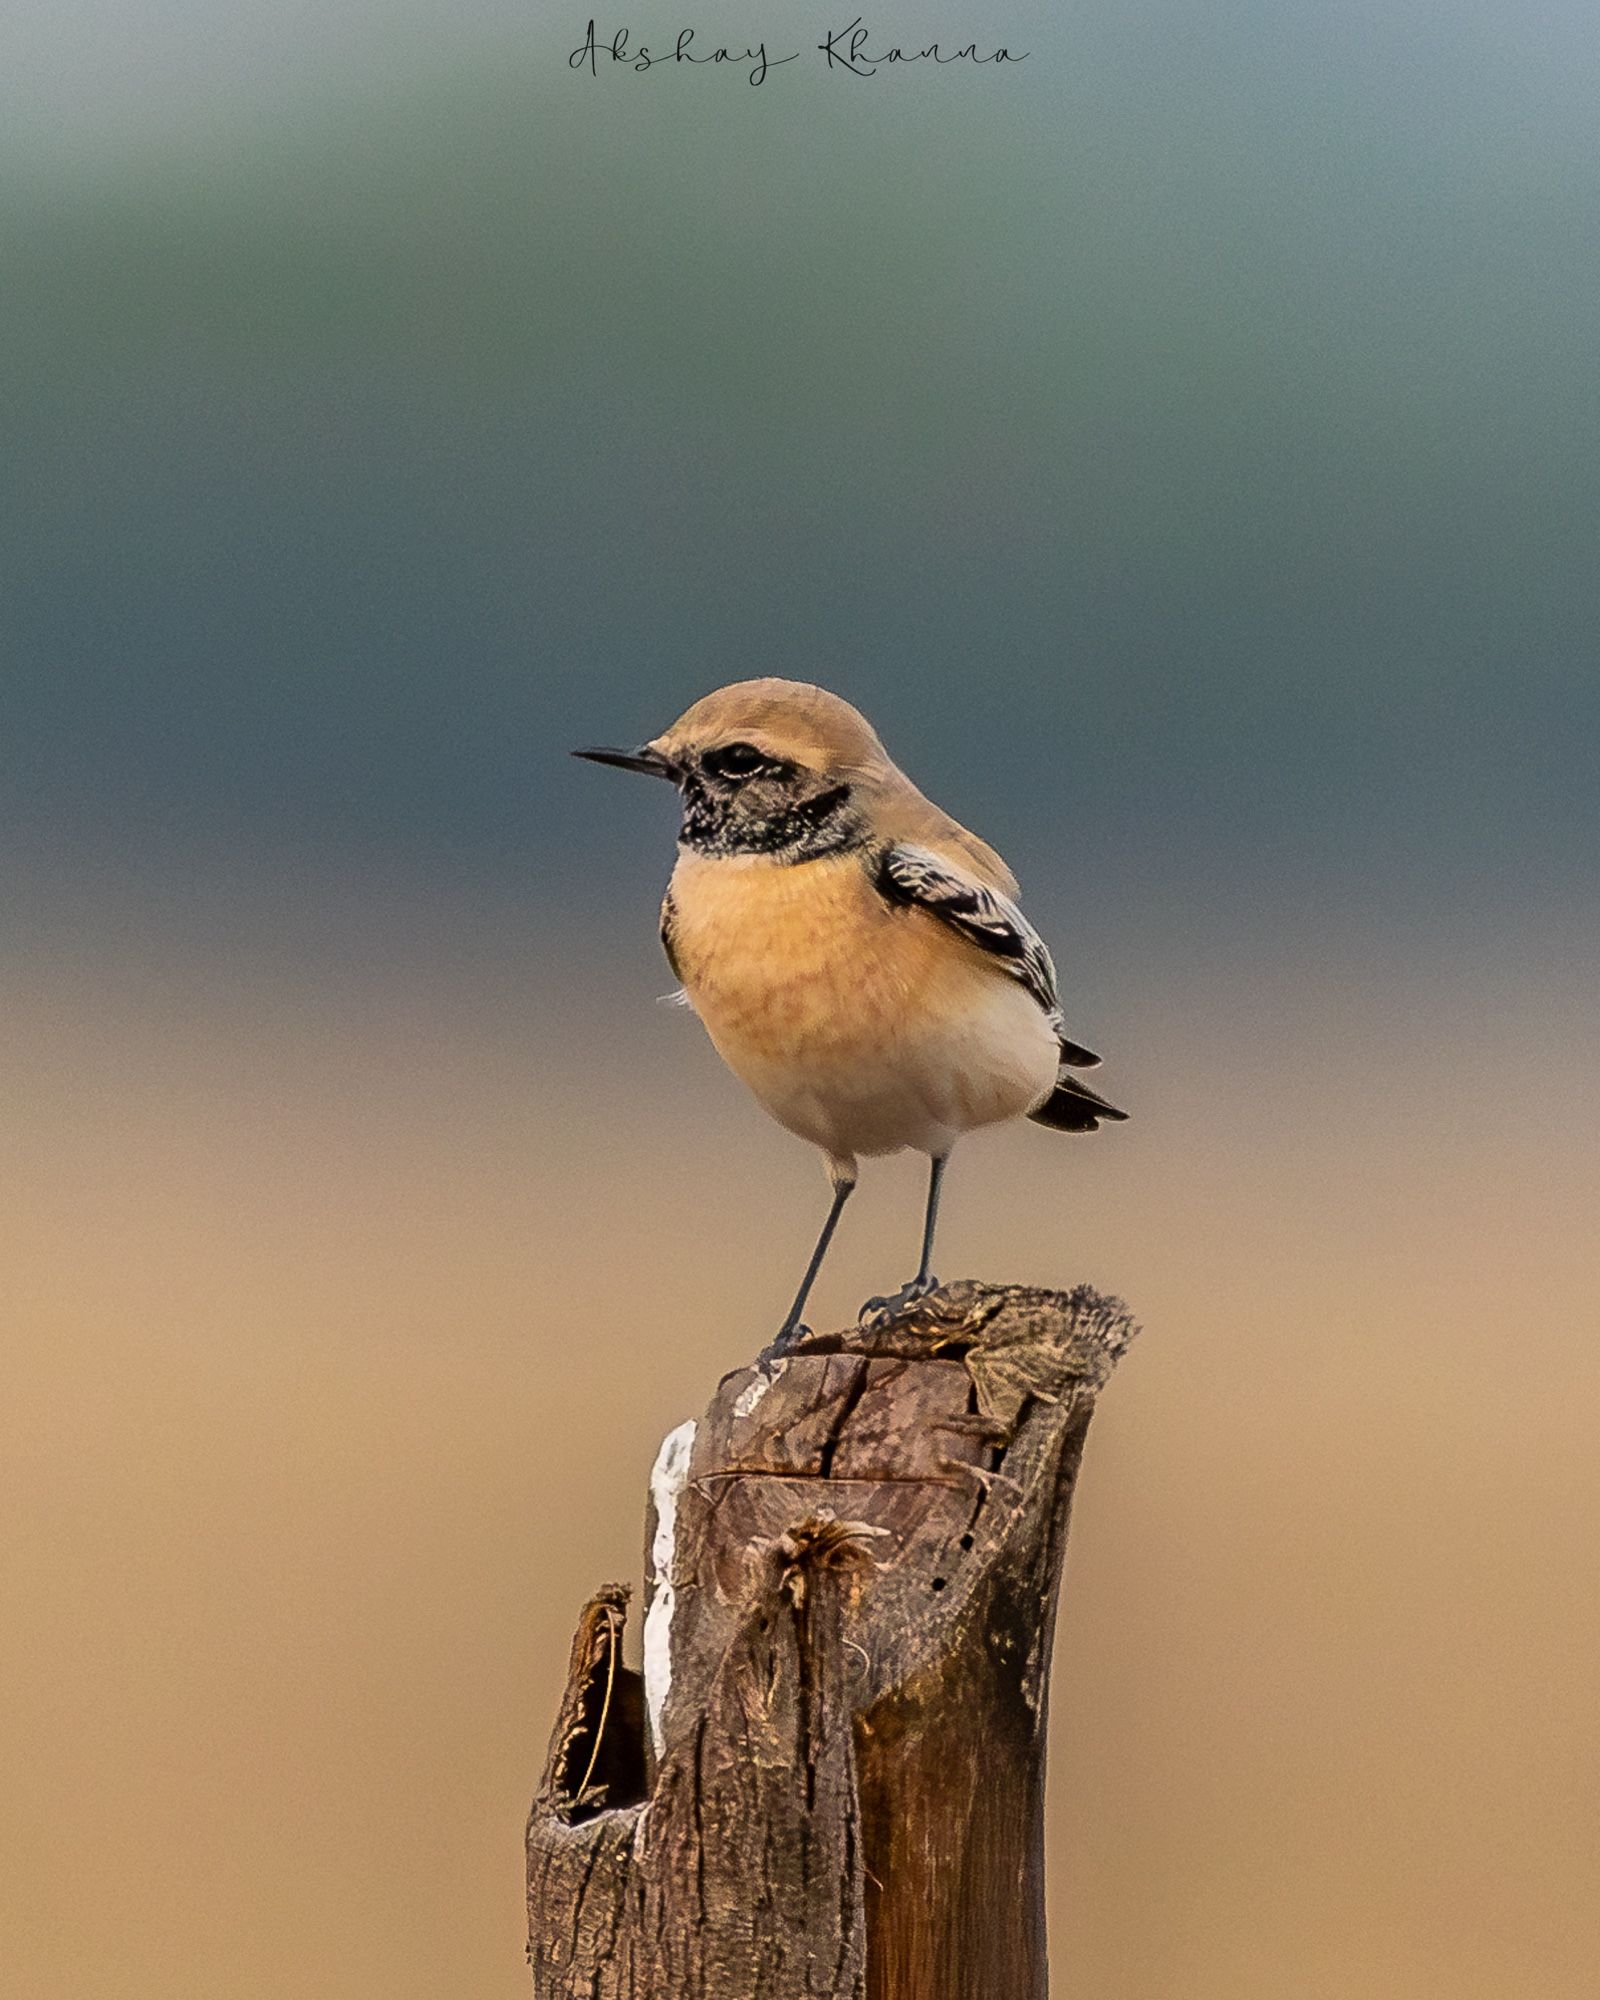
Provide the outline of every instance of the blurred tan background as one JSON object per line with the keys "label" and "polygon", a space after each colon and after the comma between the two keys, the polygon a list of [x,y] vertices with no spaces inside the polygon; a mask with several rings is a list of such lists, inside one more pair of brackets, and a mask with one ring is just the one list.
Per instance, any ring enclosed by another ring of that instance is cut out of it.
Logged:
{"label": "blurred tan background", "polygon": [[[673,826],[665,793],[567,760],[571,744],[638,741],[715,683],[760,670],[820,679],[864,705],[918,781],[1012,859],[1127,1127],[1076,1142],[1027,1127],[965,1147],[948,1182],[941,1271],[1117,1290],[1147,1325],[1096,1420],[1071,1540],[1052,1720],[1050,1879],[1059,1992],[1114,2000],[1591,2000],[1600,1964],[1600,1331],[1595,1268],[1600,722],[1594,111],[1600,64],[1590,8],[1283,0],[874,11],[886,35],[978,34],[1033,52],[1009,74],[580,76],[565,63],[587,19],[504,0],[360,0],[310,13],[283,0],[13,0],[0,33],[0,374],[6,555],[0,736],[0,1983],[11,2000],[512,2000],[523,1991],[520,1842],[577,1608],[598,1581],[638,1577],[645,1478],[659,1438],[771,1333],[819,1221],[818,1165],[743,1099],[667,991],[653,927]],[[919,1170],[905,1160],[872,1171],[823,1280],[819,1322],[903,1277],[916,1242]],[[816,39],[791,11],[706,0],[699,33]]]}
{"label": "blurred tan background", "polygon": [[[514,1995],[521,1991],[518,1841],[580,1599],[599,1580],[638,1575],[644,1478],[657,1440],[771,1330],[825,1190],[809,1157],[742,1102],[685,1014],[648,1004],[665,983],[641,907],[629,947],[544,938],[425,899],[348,911],[257,911],[263,936],[291,930],[311,971],[291,981],[240,951],[160,950],[160,910],[104,956],[62,941],[8,980],[6,1019],[28,1053],[6,1113],[9,1340],[3,1413],[6,1954],[18,1995]],[[1600,1729],[1592,1139],[1600,1103],[1577,1033],[1597,971],[1528,942],[1538,973],[1495,984],[1492,1040],[1516,1051],[1517,1116],[1486,1115],[1483,998],[1379,975],[1327,983],[1300,964],[1125,964],[1129,1003],[1099,1029],[1138,1124],[1078,1145],[1027,1128],[971,1144],[952,1174],[943,1270],[1120,1288],[1148,1324],[1097,1418],[1072,1535],[1053,1703],[1050,1878],[1060,1990],[1234,2000],[1245,1994],[1576,1997],[1593,1991]],[[823,1285],[819,1324],[897,1274],[916,1232],[916,1174],[902,1161],[874,1173]]]}

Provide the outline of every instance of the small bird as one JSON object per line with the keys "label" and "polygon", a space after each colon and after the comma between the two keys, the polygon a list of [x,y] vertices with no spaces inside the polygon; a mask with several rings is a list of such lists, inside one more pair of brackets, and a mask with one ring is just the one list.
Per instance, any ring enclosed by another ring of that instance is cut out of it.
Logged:
{"label": "small bird", "polygon": [[868,721],[845,700],[810,684],[765,677],[733,684],[700,699],[664,732],[636,750],[578,749],[576,757],[669,779],[682,795],[678,855],[660,914],[660,936],[675,976],[722,1058],[780,1124],[823,1150],[833,1189],[831,1205],[796,1295],[770,1351],[783,1353],[801,1333],[805,1304],[856,1179],[859,1158],[916,1149],[931,1159],[918,1273],[892,1297],[868,1300],[862,1317],[882,1320],[939,1287],[930,1268],[944,1167],[961,1133],[1022,1115],[1056,1130],[1084,1133],[1125,1115],[1072,1074],[1100,1060],[1065,1034],[1051,955],[1014,900],[1018,885],[1000,855],[928,800],[892,761]]}

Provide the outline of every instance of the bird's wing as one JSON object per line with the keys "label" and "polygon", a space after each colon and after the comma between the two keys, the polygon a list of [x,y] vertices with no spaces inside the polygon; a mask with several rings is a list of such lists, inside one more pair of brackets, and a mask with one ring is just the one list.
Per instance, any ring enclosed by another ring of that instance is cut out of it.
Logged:
{"label": "bird's wing", "polygon": [[1095,1131],[1101,1120],[1123,1121],[1128,1115],[1066,1073],[1067,1069],[1098,1067],[1099,1057],[1065,1036],[1052,958],[1040,937],[1010,897],[976,879],[958,864],[926,848],[901,842],[881,851],[875,875],[879,891],[888,901],[925,910],[994,958],[1002,969],[1024,987],[1045,1013],[1059,1041],[1061,1066],[1053,1093],[1029,1115],[1037,1122],[1065,1131]]}
{"label": "bird's wing", "polygon": [[659,938],[673,974],[681,983],[683,975],[675,947],[674,936],[676,917],[675,905],[669,888],[662,900],[659,918]]}
{"label": "bird's wing", "polygon": [[[876,877],[879,890],[890,902],[919,907],[989,954],[1031,994],[1060,1036],[1063,1029],[1054,963],[1042,939],[1010,898],[979,880],[956,863],[923,847],[901,842],[882,851]],[[1066,1043],[1075,1062],[1090,1056],[1088,1051]]]}

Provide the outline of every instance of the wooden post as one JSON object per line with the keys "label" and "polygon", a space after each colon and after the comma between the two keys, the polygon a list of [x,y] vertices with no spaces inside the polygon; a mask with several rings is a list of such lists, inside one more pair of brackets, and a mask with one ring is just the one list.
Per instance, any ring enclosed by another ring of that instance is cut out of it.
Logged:
{"label": "wooden post", "polygon": [[1135,1330],[1121,1303],[1081,1287],[1070,1293],[963,1283],[948,1286],[882,1329],[808,1337],[789,1359],[725,1377],[703,1419],[668,1436],[651,1479],[643,1674],[621,1662],[627,1590],[604,1588],[585,1609],[526,1844],[534,2000],[1046,2000],[1042,1812],[1048,1667],[1070,1499],[1095,1398]]}

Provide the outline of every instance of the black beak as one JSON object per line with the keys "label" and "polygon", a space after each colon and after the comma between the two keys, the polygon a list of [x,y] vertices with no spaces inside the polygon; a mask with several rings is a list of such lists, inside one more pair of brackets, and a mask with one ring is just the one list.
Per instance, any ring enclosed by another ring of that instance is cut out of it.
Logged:
{"label": "black beak", "polygon": [[676,767],[660,754],[646,746],[632,752],[605,748],[587,748],[574,750],[571,754],[582,759],[622,769],[649,774],[675,781],[677,776]]}

